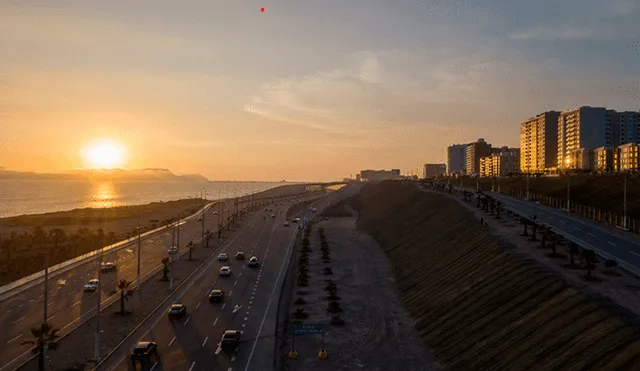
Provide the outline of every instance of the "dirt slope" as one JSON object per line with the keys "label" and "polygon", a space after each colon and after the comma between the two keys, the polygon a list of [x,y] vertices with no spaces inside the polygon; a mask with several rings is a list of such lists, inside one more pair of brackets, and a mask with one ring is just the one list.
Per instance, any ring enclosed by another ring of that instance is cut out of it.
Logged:
{"label": "dirt slope", "polygon": [[603,299],[590,297],[573,288],[550,272],[510,255],[507,246],[501,246],[457,203],[440,195],[420,192],[413,185],[394,182],[365,185],[360,194],[351,201],[360,214],[358,227],[368,231],[389,255],[396,279],[407,307],[416,321],[416,326],[427,345],[433,349],[437,358],[451,370],[636,370],[640,361],[640,323],[635,315]]}

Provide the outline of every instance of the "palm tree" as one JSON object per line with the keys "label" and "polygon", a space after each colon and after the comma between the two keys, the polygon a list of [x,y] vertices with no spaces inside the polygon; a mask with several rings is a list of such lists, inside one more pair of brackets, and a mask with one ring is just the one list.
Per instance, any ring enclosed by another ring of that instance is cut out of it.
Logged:
{"label": "palm tree", "polygon": [[60,330],[47,322],[42,322],[38,327],[34,327],[30,329],[33,339],[24,341],[20,344],[24,345],[27,344],[35,345],[33,352],[38,355],[38,371],[45,371],[44,352],[45,349],[51,349],[55,350],[57,346],[56,340],[60,336],[56,333]]}
{"label": "palm tree", "polygon": [[536,235],[537,225],[538,227],[536,220],[537,218],[534,214],[533,219],[533,229],[531,239],[531,241],[536,241],[537,239]]}
{"label": "palm tree", "polygon": [[192,253],[195,247],[195,245],[191,240],[187,245],[187,246],[189,249],[189,255],[188,260],[191,261],[192,259]]}
{"label": "palm tree", "polygon": [[569,247],[570,261],[570,265],[571,267],[575,267],[576,266],[574,258],[574,254],[579,253],[579,251],[575,243],[571,242],[569,242]]}
{"label": "palm tree", "polygon": [[591,250],[585,249],[582,254],[584,259],[585,259],[586,265],[587,274],[585,278],[590,279],[592,278],[591,272],[595,267],[595,262],[596,256],[595,252]]}
{"label": "palm tree", "polygon": [[163,274],[162,281],[168,281],[168,273],[170,272],[169,265],[170,260],[169,257],[164,257],[161,261],[163,265]]}
{"label": "palm tree", "polygon": [[501,219],[500,215],[500,211],[502,206],[502,202],[501,201],[497,201],[496,204],[496,219]]}
{"label": "palm tree", "polygon": [[129,288],[132,283],[132,281],[128,281],[124,279],[118,281],[117,289],[120,291],[120,310],[119,314],[124,315],[126,314],[125,307],[125,300],[129,300],[127,299],[132,295],[133,291],[134,290]]}
{"label": "palm tree", "polygon": [[212,232],[211,234],[210,230],[207,230],[205,235],[206,237],[206,245],[207,249],[209,246],[209,242],[211,237],[212,237]]}
{"label": "palm tree", "polygon": [[524,230],[522,236],[528,236],[528,226],[530,222],[529,221],[527,218],[521,218],[521,221],[524,225]]}

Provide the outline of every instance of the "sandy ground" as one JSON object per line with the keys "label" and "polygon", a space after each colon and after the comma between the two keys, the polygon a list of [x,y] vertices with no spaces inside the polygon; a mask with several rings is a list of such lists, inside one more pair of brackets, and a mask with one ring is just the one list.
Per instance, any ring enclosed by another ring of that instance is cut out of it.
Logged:
{"label": "sandy ground", "polygon": [[[438,366],[431,352],[424,344],[414,326],[414,322],[404,307],[394,280],[392,270],[386,254],[369,235],[355,230],[356,216],[346,217],[330,217],[325,221],[323,217],[314,224],[310,243],[312,251],[309,256],[310,278],[308,287],[294,286],[293,301],[302,296],[308,303],[303,305],[290,305],[289,310],[291,314],[298,308],[303,307],[310,316],[303,323],[324,325],[326,329],[324,345],[329,357],[324,360],[318,359],[317,354],[321,347],[321,337],[317,335],[296,336],[295,347],[299,354],[298,360],[287,360],[282,364],[283,369],[306,371],[321,370],[437,370],[443,368]],[[337,327],[329,324],[332,314],[327,312],[328,303],[326,299],[325,280],[330,278],[336,281],[342,309],[340,316],[346,323],[344,327]],[[324,264],[321,257],[318,228],[324,228],[331,251],[332,263]],[[285,336],[283,349],[290,350],[292,345],[290,330]],[[323,275],[323,270],[327,265],[334,271],[332,276]],[[332,215],[345,214],[334,210],[325,214]],[[297,270],[295,262],[292,266],[294,277]],[[299,291],[306,291],[307,295],[299,295]]]}
{"label": "sandy ground", "polygon": [[[565,256],[564,258],[550,258],[546,255],[551,252],[550,248],[540,249],[540,235],[537,233],[537,241],[531,241],[529,237],[521,236],[525,227],[519,222],[520,218],[501,213],[502,219],[498,219],[477,208],[475,203],[466,203],[456,194],[451,195],[439,192],[459,201],[464,207],[473,212],[478,221],[483,217],[489,231],[494,237],[505,241],[515,247],[513,254],[520,256],[526,255],[544,266],[552,269],[573,286],[586,293],[604,296],[640,316],[640,279],[634,275],[620,268],[615,269],[619,276],[608,275],[608,270],[604,266],[605,259],[598,257],[598,262],[594,271],[600,282],[585,282],[582,278],[585,274],[585,270],[570,270],[563,267],[567,263],[569,258],[567,245],[558,245],[557,251]],[[576,254],[574,258],[577,264],[581,258]],[[527,232],[531,235],[532,230],[530,226]],[[433,192],[430,188],[424,191]]]}

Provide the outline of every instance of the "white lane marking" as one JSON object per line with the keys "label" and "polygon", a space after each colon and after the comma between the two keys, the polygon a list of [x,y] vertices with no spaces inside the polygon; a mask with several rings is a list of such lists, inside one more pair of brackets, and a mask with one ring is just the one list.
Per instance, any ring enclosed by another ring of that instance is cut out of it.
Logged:
{"label": "white lane marking", "polygon": [[248,317],[244,317],[244,321],[247,321]]}
{"label": "white lane marking", "polygon": [[189,322],[190,318],[189,316],[184,323],[185,326],[188,322]]}
{"label": "white lane marking", "polygon": [[251,298],[251,300],[253,300],[255,296],[256,295],[252,295]]}
{"label": "white lane marking", "polygon": [[615,243],[608,241],[607,242],[607,243],[613,246],[617,246]]}
{"label": "white lane marking", "polygon": [[158,362],[155,362],[153,366],[151,367],[150,371],[153,371],[158,364]]}
{"label": "white lane marking", "polygon": [[242,273],[241,271],[238,275],[238,277],[240,277]]}
{"label": "white lane marking", "polygon": [[565,224],[567,224],[567,222],[562,220],[560,220],[560,223]]}
{"label": "white lane marking", "polygon": [[588,235],[593,236],[591,237],[595,237],[595,235],[589,232],[588,231]]}
{"label": "white lane marking", "polygon": [[224,303],[221,308],[221,310],[225,310],[224,309],[226,305],[226,303]]}
{"label": "white lane marking", "polygon": [[214,321],[212,326],[215,326],[218,321],[218,319],[217,317]]}
{"label": "white lane marking", "polygon": [[221,352],[221,348],[222,347],[218,346],[214,354],[217,355]]}
{"label": "white lane marking", "polygon": [[246,325],[245,323],[244,323],[240,326],[244,328]]}
{"label": "white lane marking", "polygon": [[51,305],[55,304],[55,302],[51,302],[47,304],[47,306],[51,306]]}
{"label": "white lane marking", "polygon": [[196,309],[198,309],[201,304],[201,302],[199,302],[196,306],[195,310]]}
{"label": "white lane marking", "polygon": [[230,366],[227,370],[228,371],[232,371],[233,370]]}
{"label": "white lane marking", "polygon": [[174,336],[168,345],[169,346],[171,346],[175,340],[177,338]]}
{"label": "white lane marking", "polygon": [[78,290],[75,290],[71,291],[68,295],[70,296],[76,293],[77,291]]}
{"label": "white lane marking", "polygon": [[238,281],[235,281],[233,285],[235,287],[236,286]]}
{"label": "white lane marking", "polygon": [[25,316],[23,316],[13,322],[11,323],[14,324],[15,324],[21,321],[27,317]]}
{"label": "white lane marking", "polygon": [[230,360],[232,362],[234,362],[236,358],[235,355],[233,355]]}
{"label": "white lane marking", "polygon": [[208,337],[206,337],[202,344],[203,348],[204,347],[208,339]]}
{"label": "white lane marking", "polygon": [[247,309],[251,309],[251,305],[249,305]]}
{"label": "white lane marking", "polygon": [[640,253],[637,253],[633,251],[629,251],[630,253],[636,255],[636,256],[640,256]]}
{"label": "white lane marking", "polygon": [[47,321],[48,321],[55,317],[55,315],[50,316],[48,319],[47,317]]}
{"label": "white lane marking", "polygon": [[43,294],[39,296],[38,299],[39,300],[43,298],[45,296]]}
{"label": "white lane marking", "polygon": [[8,344],[18,339],[24,335],[21,334],[17,336],[8,341],[7,340],[7,344]]}
{"label": "white lane marking", "polygon": [[195,361],[194,361],[189,369],[189,371],[193,371],[191,370],[193,369],[195,365]]}
{"label": "white lane marking", "polygon": [[77,305],[81,303],[81,301],[79,301],[75,302],[72,306],[72,307]]}
{"label": "white lane marking", "polygon": [[231,290],[228,295],[229,296],[231,296],[232,292],[232,290]]}

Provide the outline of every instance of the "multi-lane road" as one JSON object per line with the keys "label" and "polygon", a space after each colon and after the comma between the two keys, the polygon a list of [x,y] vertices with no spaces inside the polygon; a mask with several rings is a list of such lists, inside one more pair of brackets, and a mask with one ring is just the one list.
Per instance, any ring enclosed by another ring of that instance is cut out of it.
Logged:
{"label": "multi-lane road", "polygon": [[[640,273],[640,236],[630,233],[560,210],[529,201],[519,199],[497,193],[484,191],[489,195],[502,202],[504,207],[513,211],[522,216],[530,218],[536,217],[537,221],[552,227],[554,231],[566,237],[579,245],[616,258],[622,265],[636,273]],[[470,190],[455,186],[456,190]]]}
{"label": "multi-lane road", "polygon": [[[95,314],[98,294],[103,302],[114,294],[118,280],[125,279],[135,282],[137,275],[137,240],[127,245],[104,255],[104,261],[117,263],[116,271],[101,274],[101,291],[97,293],[85,293],[82,288],[89,280],[98,277],[98,259],[91,260],[61,274],[52,274],[48,282],[47,319],[57,327],[71,326]],[[0,334],[0,371],[13,370],[28,358],[29,352],[24,345],[20,345],[22,341],[31,339],[30,328],[44,320],[44,282],[8,298],[0,303],[0,325],[3,330]],[[172,243],[172,233],[170,228],[141,240],[140,274],[143,278],[161,265],[161,259],[167,255],[167,249]],[[194,218],[182,222],[180,229],[180,245],[182,253],[186,252],[186,244],[190,241],[197,243],[201,238],[202,222]],[[217,230],[218,218],[210,209],[205,214],[205,230]],[[233,207],[231,199],[224,204],[225,210]],[[221,210],[219,206],[214,210]]]}
{"label": "multi-lane road", "polygon": [[[271,212],[259,212],[252,215],[243,228],[220,250],[229,254],[229,261],[223,262],[213,259],[169,301],[98,369],[110,371],[134,369],[129,357],[129,351],[140,340],[155,341],[159,347],[160,361],[146,365],[146,369],[161,370],[264,370],[265,364],[271,364],[273,353],[273,345],[266,347],[257,346],[259,341],[270,338],[273,342],[273,323],[265,327],[265,322],[272,322],[276,319],[272,314],[279,298],[281,283],[299,227],[292,222],[288,227],[283,226],[287,209],[292,203],[286,202],[274,208],[275,218],[271,218]],[[243,331],[241,344],[235,352],[227,353],[219,350],[218,343],[224,331],[231,329]],[[178,320],[170,320],[166,314],[169,307],[175,301],[187,306],[187,316]],[[346,194],[338,190],[313,204],[320,211]],[[208,294],[215,288],[223,289],[227,296],[225,301],[213,304],[208,301]],[[244,252],[247,259],[252,256],[258,257],[260,264],[259,268],[249,268],[246,260],[234,260],[237,251]],[[229,265],[234,273],[229,277],[219,277],[219,267]],[[299,216],[313,217],[313,213],[304,210]]]}

